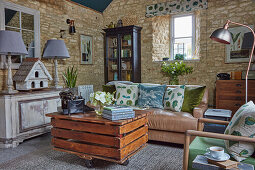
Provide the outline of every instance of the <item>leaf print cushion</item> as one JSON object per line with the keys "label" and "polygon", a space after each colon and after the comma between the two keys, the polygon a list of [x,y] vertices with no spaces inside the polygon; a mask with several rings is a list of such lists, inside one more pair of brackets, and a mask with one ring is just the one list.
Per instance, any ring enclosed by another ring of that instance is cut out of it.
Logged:
{"label": "leaf print cushion", "polygon": [[[250,101],[239,108],[237,112],[234,115],[231,121],[227,127],[224,134],[228,134],[238,136],[246,136],[252,138],[255,136],[255,107],[254,102]],[[252,155],[254,151],[254,145],[250,143],[241,142],[235,141],[231,141],[225,140],[225,146],[228,151],[236,160],[240,162],[241,161]]]}
{"label": "leaf print cushion", "polygon": [[140,84],[139,88],[140,90],[140,94],[138,102],[138,105],[141,107],[150,107],[163,109],[163,97],[165,92],[166,86],[167,85],[146,85]]}
{"label": "leaf print cushion", "polygon": [[172,88],[168,87],[165,93],[164,98],[164,109],[168,109],[174,111],[179,112],[181,111],[184,99],[184,97],[185,85],[181,85],[183,86],[179,86],[175,88]]}
{"label": "leaf print cushion", "polygon": [[137,105],[138,101],[138,93],[139,89],[138,86],[140,85],[130,85],[119,83],[117,83],[115,84],[116,88],[116,104],[119,105],[133,106]]}

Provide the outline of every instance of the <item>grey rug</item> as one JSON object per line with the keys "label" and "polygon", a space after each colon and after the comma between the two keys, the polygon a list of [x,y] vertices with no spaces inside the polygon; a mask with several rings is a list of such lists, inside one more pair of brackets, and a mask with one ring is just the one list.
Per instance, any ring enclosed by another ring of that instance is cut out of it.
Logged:
{"label": "grey rug", "polygon": [[[83,169],[87,169],[85,165],[84,160],[74,155],[62,152],[52,150],[52,146],[50,144],[50,134],[47,134],[28,140],[19,145],[17,148],[9,149],[0,149],[0,169],[17,170],[17,169],[26,170],[38,170],[45,169],[50,170],[57,169],[55,170],[64,169],[76,169],[74,170]],[[89,169],[100,169],[123,170],[131,169],[134,170],[141,170],[145,169],[147,170],[151,169],[156,170],[177,170],[182,169],[182,158],[183,150],[182,146],[163,143],[150,142],[147,147],[146,147],[128,160],[130,161],[128,165],[124,166],[109,162],[101,160],[94,160],[94,168]]]}

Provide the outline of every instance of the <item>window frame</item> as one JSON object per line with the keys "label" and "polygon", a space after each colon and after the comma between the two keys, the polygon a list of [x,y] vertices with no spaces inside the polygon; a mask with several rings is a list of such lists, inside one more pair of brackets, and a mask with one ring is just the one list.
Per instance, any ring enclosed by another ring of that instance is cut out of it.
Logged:
{"label": "window frame", "polygon": [[[173,54],[174,56],[174,39],[175,41],[174,32],[174,19],[177,18],[191,16],[192,18],[192,37],[191,35],[192,41],[192,53],[194,56],[195,48],[195,41],[196,37],[195,33],[196,35],[195,15],[194,13],[190,13],[188,14],[180,14],[171,16],[171,20],[170,25],[171,23],[170,29],[171,27],[170,36],[170,60],[173,61],[177,61],[179,60],[175,60]],[[180,61],[195,61],[200,59],[185,59],[185,58],[182,60]],[[190,36],[188,37],[180,37],[183,38],[190,38]],[[179,37],[178,39],[180,39]]]}
{"label": "window frame", "polygon": [[[34,48],[35,56],[36,58],[40,58],[41,54],[40,39],[40,11],[22,6],[20,5],[2,0],[0,0],[0,30],[5,30],[5,8],[6,8],[20,12],[26,13],[34,16],[34,41],[35,45]],[[6,67],[6,57],[5,55],[1,55],[0,62],[0,69],[5,69]],[[12,65],[12,69],[18,69],[21,63],[13,63]]]}

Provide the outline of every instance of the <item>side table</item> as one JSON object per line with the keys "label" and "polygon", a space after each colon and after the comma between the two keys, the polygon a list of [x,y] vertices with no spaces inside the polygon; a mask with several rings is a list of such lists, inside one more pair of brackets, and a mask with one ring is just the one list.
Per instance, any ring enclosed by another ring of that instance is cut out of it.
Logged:
{"label": "side table", "polygon": [[[194,160],[192,163],[192,168],[204,170],[206,169],[207,170],[223,170],[223,168],[221,168],[215,165],[211,164],[209,164],[206,157],[202,155],[198,155]],[[254,166],[250,164],[240,163],[238,166],[239,169],[242,170],[254,170]]]}
{"label": "side table", "polygon": [[[204,118],[220,120],[226,121],[230,121],[232,112],[231,110],[219,109],[209,109],[205,112],[204,117]],[[224,132],[226,128],[226,126],[225,125],[221,125],[217,124],[206,123],[204,127],[204,131],[209,132],[220,133],[224,133]]]}

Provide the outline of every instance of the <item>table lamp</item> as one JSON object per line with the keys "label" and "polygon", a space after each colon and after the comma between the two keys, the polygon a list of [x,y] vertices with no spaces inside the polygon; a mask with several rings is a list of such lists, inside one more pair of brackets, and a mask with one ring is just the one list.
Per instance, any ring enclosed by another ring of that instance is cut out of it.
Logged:
{"label": "table lamp", "polygon": [[9,94],[13,94],[18,92],[16,89],[15,91],[13,87],[12,72],[11,67],[12,63],[11,58],[12,55],[24,55],[28,54],[28,53],[25,46],[23,41],[22,36],[19,32],[10,31],[0,30],[0,55],[7,55],[8,57],[7,67],[8,71],[7,78],[7,90],[3,91],[3,93]]}
{"label": "table lamp", "polygon": [[251,32],[253,36],[253,42],[250,55],[249,62],[246,74],[245,83],[246,81],[246,86],[245,101],[247,104],[248,92],[248,76],[252,60],[254,50],[255,42],[255,34],[253,30],[253,29],[246,25],[230,21],[231,20],[227,20],[227,21],[223,28],[220,28],[216,30],[211,34],[210,38],[215,41],[225,44],[230,44],[231,40],[231,34],[228,30],[229,24],[233,24],[241,26],[248,28]]}
{"label": "table lamp", "polygon": [[55,72],[54,79],[54,87],[56,88],[60,88],[62,87],[58,85],[59,83],[58,71],[57,70],[58,64],[57,60],[59,59],[70,58],[68,51],[65,44],[63,40],[52,39],[47,41],[45,49],[44,48],[43,58],[54,59]]}

